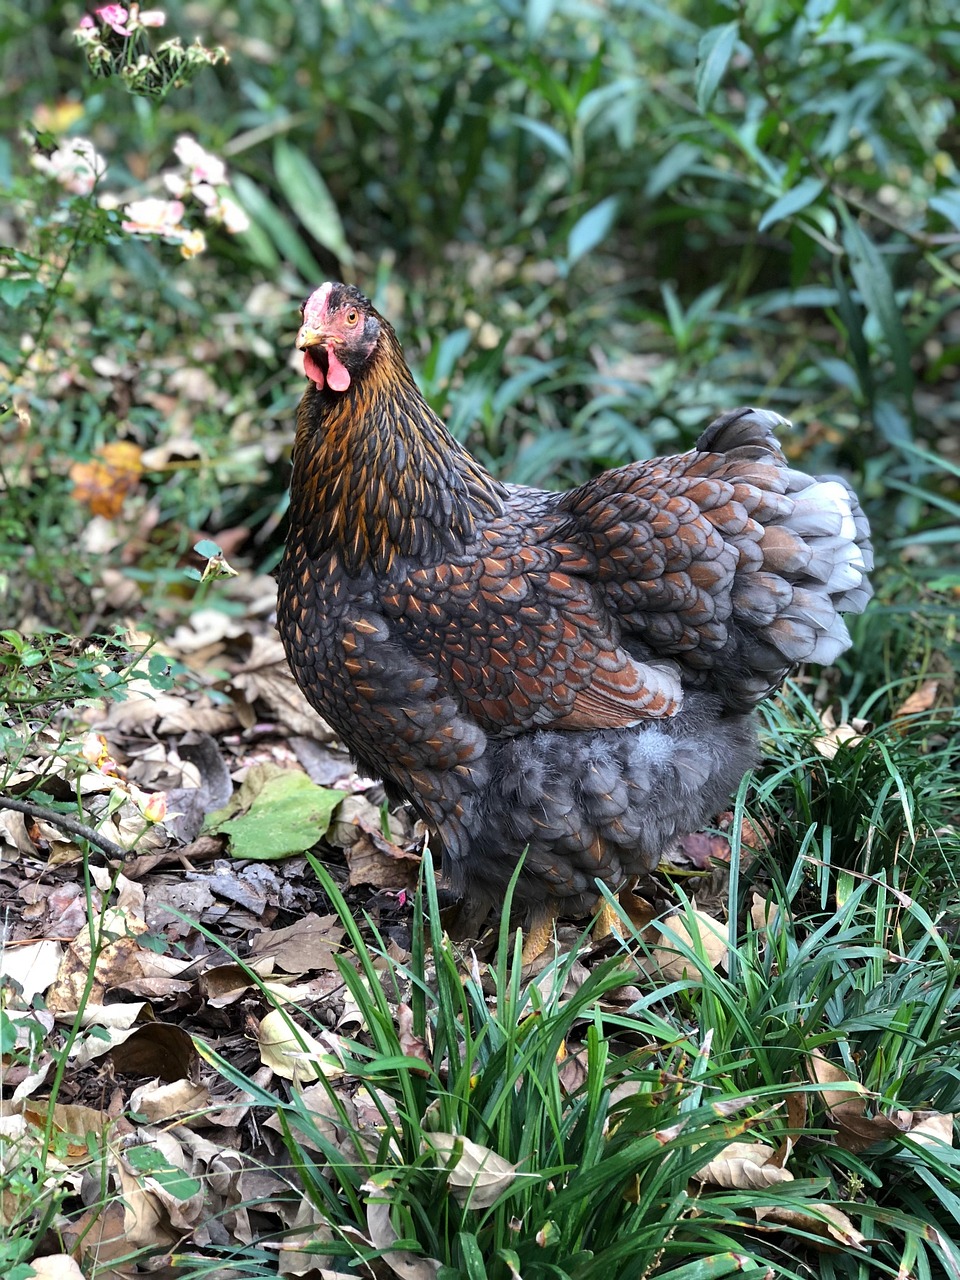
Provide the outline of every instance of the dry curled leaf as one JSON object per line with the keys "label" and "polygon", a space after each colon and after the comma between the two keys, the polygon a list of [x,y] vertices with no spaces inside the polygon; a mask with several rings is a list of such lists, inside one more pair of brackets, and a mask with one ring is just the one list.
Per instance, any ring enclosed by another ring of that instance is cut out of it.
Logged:
{"label": "dry curled leaf", "polygon": [[827,707],[820,718],[825,733],[813,739],[812,745],[825,759],[833,759],[842,747],[855,747],[864,741],[864,736],[872,727],[870,722],[856,717],[850,722],[837,724],[832,709]]}
{"label": "dry curled leaf", "polygon": [[895,722],[930,710],[936,702],[941,682],[937,679],[925,680],[920,687],[907,697],[895,711],[892,718]]}
{"label": "dry curled leaf", "polygon": [[778,1205],[755,1207],[754,1212],[758,1221],[785,1225],[820,1238],[819,1248],[833,1252],[833,1244],[860,1252],[868,1252],[866,1237],[854,1225],[851,1219],[839,1209],[831,1205],[812,1202],[809,1211]]}
{"label": "dry curled leaf", "polygon": [[393,1224],[390,1213],[393,1196],[389,1193],[393,1184],[385,1179],[382,1186],[375,1182],[367,1182],[360,1188],[367,1196],[367,1227],[371,1244],[382,1253],[382,1259],[401,1280],[434,1280],[441,1267],[440,1262],[434,1259],[418,1256],[411,1251],[392,1248],[400,1237]]}
{"label": "dry curled leaf", "polygon": [[693,1176],[698,1182],[711,1184],[730,1189],[763,1189],[793,1180],[793,1174],[774,1163],[777,1150],[765,1143],[753,1142],[732,1142],[716,1157],[698,1170]]}
{"label": "dry curled leaf", "polygon": [[316,1080],[322,1075],[329,1080],[343,1075],[343,1068],[335,1055],[330,1051],[334,1043],[323,1044],[294,1023],[283,1010],[275,1009],[260,1022],[257,1037],[262,1061],[281,1077],[299,1083]]}
{"label": "dry curled leaf", "polygon": [[450,1189],[458,1204],[475,1209],[487,1208],[494,1204],[502,1192],[512,1184],[516,1177],[516,1166],[490,1149],[461,1136],[449,1133],[429,1133],[421,1145],[421,1152],[433,1150],[447,1169]]}

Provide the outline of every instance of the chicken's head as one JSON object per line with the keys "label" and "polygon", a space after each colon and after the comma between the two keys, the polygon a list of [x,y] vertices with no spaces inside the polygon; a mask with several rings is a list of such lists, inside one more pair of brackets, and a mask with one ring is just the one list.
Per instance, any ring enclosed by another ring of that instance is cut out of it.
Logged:
{"label": "chicken's head", "polygon": [[350,387],[352,379],[366,367],[377,345],[383,323],[367,298],[354,286],[333,282],[326,282],[317,288],[301,306],[302,324],[296,340],[296,347],[304,352],[304,372],[321,390],[326,386],[335,392],[344,392]]}

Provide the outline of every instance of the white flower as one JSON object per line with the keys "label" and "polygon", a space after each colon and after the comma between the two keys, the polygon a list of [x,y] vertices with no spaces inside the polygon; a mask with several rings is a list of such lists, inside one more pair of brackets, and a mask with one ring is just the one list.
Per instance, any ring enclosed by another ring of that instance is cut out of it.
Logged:
{"label": "white flower", "polygon": [[214,210],[218,203],[218,198],[216,190],[208,183],[199,183],[192,188],[192,194],[204,207],[209,213]]}
{"label": "white flower", "polygon": [[85,196],[91,193],[100,177],[106,172],[107,164],[87,139],[77,138],[66,142],[48,157],[38,154],[33,155],[32,160],[34,167],[54,178],[72,194]]}
{"label": "white flower", "polygon": [[126,217],[121,225],[123,230],[131,233],[149,235],[170,236],[182,239],[187,233],[180,224],[185,210],[183,202],[179,200],[164,200],[157,198],[146,198],[126,204],[123,211]]}
{"label": "white flower", "polygon": [[165,25],[166,19],[166,14],[161,10],[142,10],[138,12],[137,17],[140,25],[144,27],[152,27],[157,28]]}
{"label": "white flower", "polygon": [[174,149],[178,159],[188,169],[188,179],[191,185],[205,183],[215,186],[226,182],[226,167],[223,161],[206,151],[189,135],[182,135],[177,141]]}
{"label": "white flower", "polygon": [[230,234],[236,234],[248,230],[250,225],[249,218],[241,206],[232,197],[224,196],[220,202],[219,209],[219,215],[225,230]]}
{"label": "white flower", "polygon": [[188,185],[185,177],[181,174],[168,171],[162,175],[164,185],[171,196],[178,199],[184,197],[188,192]]}

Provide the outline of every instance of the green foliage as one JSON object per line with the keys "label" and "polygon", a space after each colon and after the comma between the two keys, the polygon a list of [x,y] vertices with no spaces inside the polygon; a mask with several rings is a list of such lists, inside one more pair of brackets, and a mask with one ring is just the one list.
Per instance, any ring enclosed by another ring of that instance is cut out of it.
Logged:
{"label": "green foliage", "polygon": [[[327,1225],[315,1245],[315,1265],[335,1269],[398,1249],[412,1266],[443,1276],[586,1278],[610,1274],[701,1276],[772,1266],[780,1276],[808,1277],[822,1264],[808,1245],[819,1208],[845,1215],[851,1238],[833,1233],[829,1275],[857,1277],[867,1255],[852,1237],[860,1224],[878,1275],[915,1265],[954,1274],[958,1178],[950,1149],[861,1115],[876,1134],[864,1154],[842,1138],[812,1064],[827,1062],[845,1078],[840,1098],[864,1097],[884,1114],[906,1108],[948,1113],[958,1105],[957,1082],[949,1064],[960,993],[956,967],[927,912],[878,876],[847,883],[835,906],[809,912],[803,901],[830,877],[815,842],[783,881],[775,876],[766,928],[737,925],[754,873],[733,871],[729,973],[713,970],[698,947],[677,944],[704,976],[651,984],[628,1008],[610,999],[632,975],[618,956],[577,980],[572,955],[547,968],[534,983],[520,981],[519,941],[510,946],[505,921],[491,968],[467,967],[443,935],[429,864],[410,964],[392,962],[374,929],[372,948],[322,865],[314,866],[352,943],[339,968],[362,1023],[346,1050],[345,1069],[363,1084],[359,1095],[335,1076],[280,1103],[208,1047],[203,1052],[233,1083],[278,1113],[293,1170]],[[766,1142],[770,1151],[789,1139],[792,1181],[727,1190],[695,1181],[697,1172],[736,1141]],[[773,1234],[751,1231],[752,1207],[796,1213]],[[566,1077],[561,1064],[565,1046],[578,1045],[579,1076]],[[354,1096],[377,1118],[359,1121]]]}

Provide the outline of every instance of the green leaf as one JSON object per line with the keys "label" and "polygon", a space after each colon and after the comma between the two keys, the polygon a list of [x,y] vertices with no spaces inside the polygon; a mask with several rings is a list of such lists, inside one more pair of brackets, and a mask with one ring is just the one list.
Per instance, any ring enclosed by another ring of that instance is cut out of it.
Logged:
{"label": "green leaf", "polygon": [[124,1160],[136,1173],[153,1178],[167,1194],[180,1201],[185,1201],[198,1194],[203,1188],[200,1182],[172,1164],[159,1149],[148,1144],[127,1147],[124,1152]]}
{"label": "green leaf", "polygon": [[698,109],[705,114],[711,104],[726,70],[738,39],[739,24],[735,21],[708,30],[699,42],[698,51],[698,66],[696,76],[696,98]]}
{"label": "green leaf", "polygon": [[242,173],[234,173],[232,181],[233,187],[245,210],[259,229],[279,251],[280,256],[296,267],[306,281],[316,281],[322,277],[322,272],[306,243],[282,211],[266,195],[261,188]]}
{"label": "green leaf", "polygon": [[701,157],[701,148],[689,142],[681,141],[663,156],[649,173],[645,187],[645,194],[651,198],[659,195],[693,167]]}
{"label": "green leaf", "polygon": [[824,189],[825,183],[818,179],[810,177],[803,180],[790,190],[781,195],[769,206],[760,219],[758,230],[762,232],[775,223],[788,218],[806,208],[818,198]]}
{"label": "green leaf", "polygon": [[278,182],[285,197],[302,224],[318,243],[336,257],[341,264],[350,267],[354,260],[337,207],[322,176],[303,151],[281,138],[276,142],[274,150],[274,166]]}
{"label": "green leaf", "polygon": [[940,192],[930,198],[929,203],[930,207],[942,215],[956,228],[960,231],[960,189],[953,189]]}
{"label": "green leaf", "polygon": [[537,138],[569,167],[573,168],[573,154],[568,142],[556,129],[541,121],[517,114],[510,117],[516,125]]}
{"label": "green leaf", "polygon": [[579,218],[568,234],[566,261],[568,268],[572,266],[593,249],[606,237],[614,223],[618,208],[618,197],[608,196]]}
{"label": "green leaf", "polygon": [[197,554],[209,559],[209,558],[222,554],[220,546],[210,539],[202,539],[194,544],[193,549]]}
{"label": "green leaf", "polygon": [[303,773],[274,765],[266,764],[253,767],[228,805],[208,816],[204,826],[205,831],[226,833],[229,838],[232,857],[271,860],[306,851],[327,832],[334,810],[348,793],[318,786]]}
{"label": "green leaf", "polygon": [[525,23],[528,36],[534,40],[539,39],[544,33],[554,11],[555,5],[554,0],[527,0],[525,18]]}
{"label": "green leaf", "polygon": [[844,245],[849,256],[851,272],[867,309],[877,323],[890,349],[896,372],[895,384],[905,396],[912,399],[913,383],[909,345],[890,276],[877,248],[845,207],[841,205],[841,214],[844,225]]}
{"label": "green leaf", "polygon": [[22,302],[31,296],[45,294],[45,288],[38,280],[22,278],[17,279],[1,278],[0,283],[0,300],[6,305],[14,309],[20,306]]}

